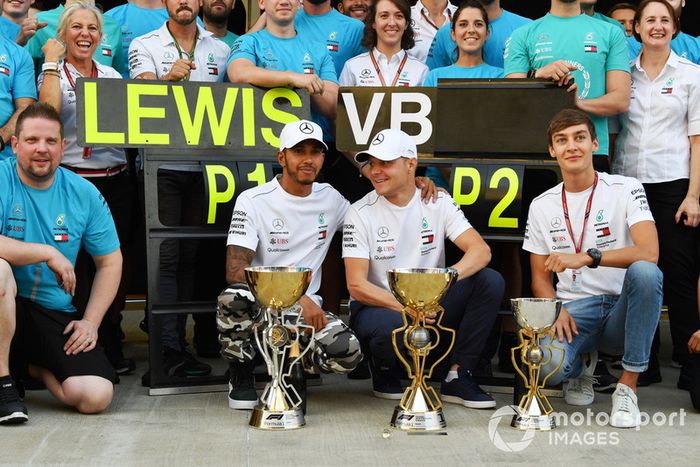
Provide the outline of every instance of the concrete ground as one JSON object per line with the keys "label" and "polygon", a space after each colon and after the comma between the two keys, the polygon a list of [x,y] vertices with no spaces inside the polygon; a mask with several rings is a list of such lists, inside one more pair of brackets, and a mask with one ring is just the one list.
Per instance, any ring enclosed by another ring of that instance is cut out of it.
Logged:
{"label": "concrete ground", "polygon": [[[668,356],[662,355],[663,382],[639,391],[640,409],[650,414],[650,423],[639,430],[614,429],[606,425],[611,395],[598,393],[594,405],[583,409],[567,406],[562,399],[552,398],[554,408],[567,414],[554,432],[522,433],[509,427],[510,415],[500,415],[507,410],[473,410],[450,404],[443,408],[448,425],[447,435],[412,435],[387,429],[395,403],[372,397],[370,381],[352,381],[340,376],[325,376],[322,386],[309,388],[307,427],[283,433],[258,431],[248,426],[249,412],[229,410],[225,392],[166,396],[148,396],[146,388],[140,387],[140,375],[146,368],[146,338],[135,326],[142,313],[128,311],[126,353],[137,357],[138,369],[136,374],[124,377],[116,389],[114,402],[106,413],[94,416],[80,415],[58,405],[46,391],[29,392],[26,398],[30,419],[26,425],[0,428],[0,463],[10,465],[38,464],[103,465],[212,465],[255,466],[434,465],[445,466],[493,464],[616,465],[697,465],[700,454],[700,415],[693,410],[687,393],[674,388],[679,371],[670,367]],[[495,394],[499,409],[511,403],[511,395]]]}

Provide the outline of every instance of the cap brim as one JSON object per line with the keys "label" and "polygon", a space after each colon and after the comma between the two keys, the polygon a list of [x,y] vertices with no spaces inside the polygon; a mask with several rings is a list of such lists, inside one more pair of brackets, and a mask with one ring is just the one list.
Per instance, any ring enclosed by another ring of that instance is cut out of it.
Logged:
{"label": "cap brim", "polygon": [[312,137],[308,137],[304,136],[306,137],[298,138],[298,140],[294,140],[287,145],[286,146],[282,146],[280,147],[280,151],[291,148],[305,141],[312,141],[320,143],[326,151],[328,150],[328,146],[327,145],[323,140]]}
{"label": "cap brim", "polygon": [[359,163],[363,163],[368,161],[369,157],[371,156],[383,161],[390,161],[395,160],[401,157],[401,156],[376,150],[368,150],[357,153],[355,156],[355,161]]}

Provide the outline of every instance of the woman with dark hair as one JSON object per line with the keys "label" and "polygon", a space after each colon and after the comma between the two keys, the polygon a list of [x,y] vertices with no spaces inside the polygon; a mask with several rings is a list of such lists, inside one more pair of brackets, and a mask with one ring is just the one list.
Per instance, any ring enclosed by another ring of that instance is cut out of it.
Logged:
{"label": "woman with dark hair", "polygon": [[438,79],[445,78],[503,78],[503,69],[486,64],[483,59],[483,47],[489,35],[489,22],[487,13],[481,2],[477,0],[465,0],[456,10],[451,23],[451,37],[457,45],[457,61],[452,65],[435,69],[430,72],[424,83],[425,86],[437,86]]}
{"label": "woman with dark hair", "polygon": [[[632,64],[631,73],[633,84],[629,111],[619,116],[621,128],[616,140],[612,169],[614,173],[636,178],[643,183],[649,207],[657,225],[659,240],[659,266],[664,274],[664,299],[668,307],[673,348],[673,360],[683,365],[678,387],[688,388],[689,354],[688,344],[694,332],[700,329],[697,292],[700,264],[697,253],[700,245],[700,232],[697,228],[700,220],[700,66],[680,57],[672,50],[671,41],[679,33],[679,21],[671,4],[665,0],[645,0],[640,4],[634,19],[634,34],[642,44],[642,51]],[[658,341],[655,337],[646,383],[661,381],[658,367]],[[698,358],[694,354],[690,360]]]}
{"label": "woman with dark hair", "polygon": [[421,86],[429,70],[426,65],[408,55],[407,51],[414,46],[414,33],[411,26],[410,7],[407,0],[379,0],[370,6],[365,23],[362,45],[370,50],[347,61],[341,73],[339,81],[341,86]]}

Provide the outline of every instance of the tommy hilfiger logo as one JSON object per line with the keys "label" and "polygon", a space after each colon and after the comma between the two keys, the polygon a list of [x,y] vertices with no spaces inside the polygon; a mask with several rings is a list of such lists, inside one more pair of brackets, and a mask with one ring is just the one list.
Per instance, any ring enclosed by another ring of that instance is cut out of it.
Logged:
{"label": "tommy hilfiger logo", "polygon": [[611,235],[610,227],[606,226],[605,227],[601,227],[596,229],[597,238],[601,238],[606,237]]}

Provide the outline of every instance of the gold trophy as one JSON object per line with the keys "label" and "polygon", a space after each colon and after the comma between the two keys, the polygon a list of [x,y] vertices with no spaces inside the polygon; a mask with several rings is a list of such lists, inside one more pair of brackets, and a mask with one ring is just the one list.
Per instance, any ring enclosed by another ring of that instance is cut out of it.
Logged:
{"label": "gold trophy", "polygon": [[[516,320],[520,328],[519,333],[520,345],[512,349],[511,356],[515,368],[525,382],[525,388],[529,391],[521,398],[517,411],[512,420],[511,426],[523,430],[552,430],[555,426],[555,420],[551,415],[553,408],[548,400],[541,390],[545,385],[548,378],[558,371],[563,361],[563,349],[552,345],[544,346],[540,345],[540,339],[546,336],[559,315],[562,304],[561,300],[541,298],[520,298],[511,300],[511,307]],[[551,361],[553,347],[562,351],[562,359],[555,369],[540,380],[541,367]],[[528,376],[521,369],[521,364],[526,364],[528,368]]]}
{"label": "gold trophy", "polygon": [[[456,334],[454,330],[442,326],[443,309],[439,304],[446,291],[457,279],[457,271],[451,268],[426,268],[424,269],[394,269],[387,272],[390,289],[399,302],[403,305],[402,316],[404,325],[392,332],[392,342],[396,354],[407,370],[411,383],[405,391],[399,404],[395,409],[391,421],[391,426],[408,431],[431,431],[444,429],[446,425],[442,410],[442,403],[436,391],[425,382],[430,378],[434,369],[449,353],[453,346]],[[441,332],[450,339],[447,351],[441,356],[426,370],[426,362],[429,352],[438,346]],[[412,361],[410,364],[403,355],[397,343],[400,334],[405,348],[409,351]],[[426,324],[426,318],[436,319],[434,324]]]}
{"label": "gold trophy", "polygon": [[294,384],[292,373],[295,367],[309,350],[309,346],[302,350],[299,342],[300,334],[305,331],[311,340],[314,335],[314,327],[299,323],[291,324],[287,323],[284,315],[304,294],[311,280],[311,269],[292,267],[250,267],[245,269],[246,280],[252,292],[261,306],[263,315],[262,322],[257,325],[254,333],[257,346],[263,356],[271,380],[264,389],[258,406],[253,409],[249,423],[252,427],[268,430],[285,430],[299,428],[306,424],[302,407],[303,399]]}

